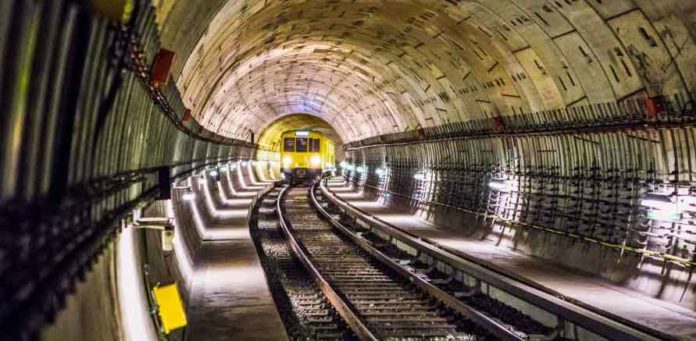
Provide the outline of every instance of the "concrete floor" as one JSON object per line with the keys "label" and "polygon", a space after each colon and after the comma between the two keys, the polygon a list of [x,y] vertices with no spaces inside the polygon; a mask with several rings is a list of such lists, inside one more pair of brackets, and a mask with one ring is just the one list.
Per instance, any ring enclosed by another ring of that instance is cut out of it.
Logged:
{"label": "concrete floor", "polygon": [[[205,218],[212,218],[216,222],[204,221],[204,236],[194,271],[188,311],[189,323],[186,332],[186,340],[287,340],[284,326],[273,301],[256,249],[251,240],[248,222],[248,214],[253,202],[250,197],[258,195],[269,187],[268,183],[258,185],[250,172],[245,172],[239,179],[242,185],[235,189],[232,183],[222,182],[222,188],[211,190],[205,187],[206,195],[215,196],[212,205],[198,205],[201,209],[214,211],[201,215]],[[241,195],[228,195],[234,192]]]}
{"label": "concrete floor", "polygon": [[462,230],[440,227],[404,212],[400,212],[372,201],[367,201],[359,194],[340,184],[330,182],[329,187],[339,197],[377,218],[430,241],[456,250],[467,258],[512,277],[521,278],[537,283],[550,290],[597,308],[605,313],[638,323],[681,339],[696,339],[696,312],[681,306],[657,299],[635,290],[616,285],[600,277],[560,266],[552,262],[518,252],[483,241],[465,236]]}
{"label": "concrete floor", "polygon": [[186,332],[186,339],[191,340],[282,340],[287,339],[285,330],[267,286],[265,276],[255,249],[249,238],[237,240],[203,242],[199,263],[195,271],[191,294],[191,304],[189,308],[189,326]]}

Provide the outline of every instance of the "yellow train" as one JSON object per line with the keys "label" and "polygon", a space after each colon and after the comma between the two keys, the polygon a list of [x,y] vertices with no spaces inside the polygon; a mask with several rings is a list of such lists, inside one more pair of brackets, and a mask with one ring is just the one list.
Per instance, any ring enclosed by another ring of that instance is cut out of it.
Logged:
{"label": "yellow train", "polygon": [[335,146],[333,142],[321,133],[309,130],[294,130],[284,132],[281,137],[282,144],[281,151],[282,172],[289,181],[297,179],[309,179],[321,175],[324,170],[334,170],[335,154]]}

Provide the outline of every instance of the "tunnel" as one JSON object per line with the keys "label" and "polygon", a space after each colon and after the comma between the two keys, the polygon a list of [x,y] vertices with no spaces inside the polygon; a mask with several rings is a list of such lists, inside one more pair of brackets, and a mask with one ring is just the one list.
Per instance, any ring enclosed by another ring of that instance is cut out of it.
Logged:
{"label": "tunnel", "polygon": [[[0,340],[696,340],[696,171],[696,1],[665,0],[1,0],[0,9]],[[299,182],[285,154],[321,152],[319,170]]]}

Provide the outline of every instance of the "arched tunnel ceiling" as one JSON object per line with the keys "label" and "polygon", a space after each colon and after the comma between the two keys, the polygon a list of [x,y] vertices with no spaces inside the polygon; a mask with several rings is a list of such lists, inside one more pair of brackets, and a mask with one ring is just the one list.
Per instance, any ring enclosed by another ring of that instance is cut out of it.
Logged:
{"label": "arched tunnel ceiling", "polygon": [[326,136],[339,146],[343,143],[335,129],[325,121],[318,117],[306,114],[294,114],[279,118],[265,127],[259,136],[258,143],[260,146],[275,150],[280,146],[280,136],[283,132],[303,129],[307,129],[323,133]]}
{"label": "arched tunnel ceiling", "polygon": [[[509,0],[309,1],[250,1],[176,2],[163,29],[164,43],[184,49],[175,70],[181,70],[177,80],[186,104],[205,127],[227,137],[245,138],[250,130],[258,134],[269,124],[284,115],[300,112],[318,116],[333,125],[345,142],[382,134],[467,120],[665,93],[696,89],[696,56],[690,24],[694,19],[679,17],[678,13],[694,13],[696,3],[672,1]],[[191,25],[190,31],[181,26],[183,21]],[[183,19],[192,16],[200,20]]]}

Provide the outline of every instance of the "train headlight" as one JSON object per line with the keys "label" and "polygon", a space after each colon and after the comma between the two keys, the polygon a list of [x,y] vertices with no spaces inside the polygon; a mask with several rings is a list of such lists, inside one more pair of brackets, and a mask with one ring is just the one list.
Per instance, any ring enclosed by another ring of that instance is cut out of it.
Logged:
{"label": "train headlight", "polygon": [[320,166],[322,161],[321,157],[320,157],[316,155],[310,158],[310,165],[315,168]]}
{"label": "train headlight", "polygon": [[292,162],[292,157],[290,156],[285,156],[283,159],[283,164],[285,168],[289,168],[291,166]]}

